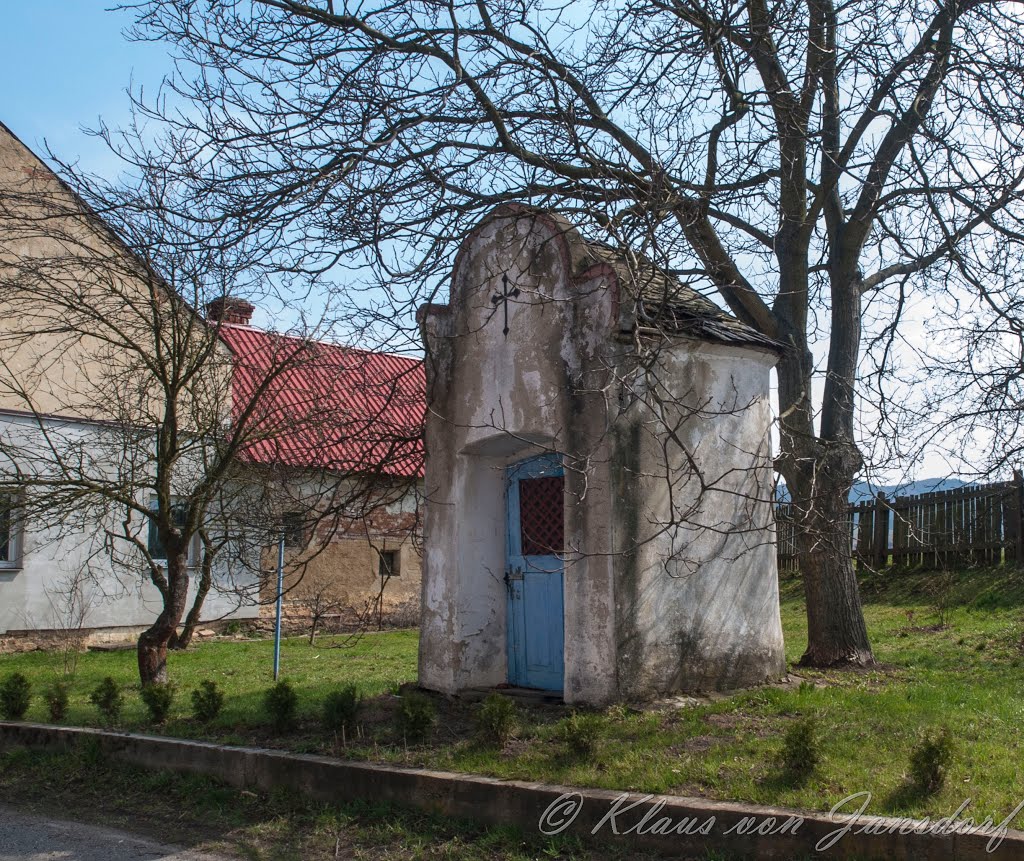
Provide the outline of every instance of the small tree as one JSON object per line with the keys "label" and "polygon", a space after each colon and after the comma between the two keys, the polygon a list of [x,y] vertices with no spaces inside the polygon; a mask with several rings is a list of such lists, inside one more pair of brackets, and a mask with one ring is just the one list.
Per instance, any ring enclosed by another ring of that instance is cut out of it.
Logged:
{"label": "small tree", "polygon": [[293,598],[293,603],[298,604],[307,615],[309,628],[308,641],[310,646],[314,645],[316,636],[323,624],[331,617],[337,614],[345,608],[345,602],[335,595],[337,584],[322,580],[317,582],[304,582],[296,591]]}
{"label": "small tree", "polygon": [[94,575],[87,562],[46,588],[46,594],[50,609],[48,625],[57,635],[65,676],[73,676],[77,670],[78,660],[86,641],[85,629],[89,611],[97,599],[92,588]]}

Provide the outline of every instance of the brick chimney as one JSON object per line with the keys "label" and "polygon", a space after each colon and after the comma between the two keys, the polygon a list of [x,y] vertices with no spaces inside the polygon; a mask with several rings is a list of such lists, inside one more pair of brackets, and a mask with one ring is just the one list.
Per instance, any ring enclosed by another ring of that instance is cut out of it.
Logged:
{"label": "brick chimney", "polygon": [[208,320],[215,323],[220,322],[247,326],[256,307],[244,299],[229,297],[220,297],[207,304],[206,309]]}

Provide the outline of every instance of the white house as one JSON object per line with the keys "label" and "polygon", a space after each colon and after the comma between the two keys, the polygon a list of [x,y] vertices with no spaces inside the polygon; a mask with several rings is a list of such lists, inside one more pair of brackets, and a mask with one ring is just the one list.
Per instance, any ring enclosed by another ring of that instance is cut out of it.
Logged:
{"label": "white house", "polygon": [[[56,475],[55,460],[74,461],[82,481],[114,482],[145,466],[138,454],[153,434],[146,424],[148,392],[134,392],[129,363],[97,325],[95,335],[70,334],[61,324],[72,304],[96,302],[95,314],[133,325],[132,304],[152,299],[151,284],[131,277],[125,247],[8,128],[0,124],[0,635],[29,631],[37,642],[46,631],[119,628],[122,634],[151,624],[163,602],[155,585],[142,575],[125,542],[112,542],[111,535],[124,529],[125,512],[112,505],[100,513],[94,504],[73,505],[75,488],[68,486],[62,504],[24,514],[27,500],[10,489],[20,479]],[[214,586],[204,604],[204,619],[254,617],[257,581],[224,558],[214,569]],[[128,529],[156,559],[163,553],[157,535],[149,529],[147,517],[135,515]],[[64,291],[65,305],[47,305],[45,291]],[[140,507],[155,504],[143,490],[137,499]],[[134,428],[139,438],[127,441],[124,428]],[[190,561],[198,562],[198,547],[190,548]],[[123,303],[123,309],[111,306],[111,296]],[[89,288],[103,282],[104,292]]]}

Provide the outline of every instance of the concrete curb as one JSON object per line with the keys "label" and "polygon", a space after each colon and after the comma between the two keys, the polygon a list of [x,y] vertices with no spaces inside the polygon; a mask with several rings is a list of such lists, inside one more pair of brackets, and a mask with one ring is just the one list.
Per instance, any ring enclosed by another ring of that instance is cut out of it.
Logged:
{"label": "concrete curb", "polygon": [[504,780],[478,776],[348,761],[255,748],[236,747],[172,738],[14,722],[0,722],[0,748],[71,749],[86,743],[98,745],[105,756],[138,766],[213,776],[235,787],[265,791],[286,788],[317,800],[339,802],[362,800],[382,802],[491,825],[516,825],[528,833],[561,833],[595,841],[611,840],[680,857],[702,857],[708,852],[762,859],[824,858],[899,861],[1018,861],[1024,857],[1024,832],[998,828],[999,822],[985,832],[967,833],[969,809],[953,821],[939,819],[927,830],[920,821],[855,814],[866,799],[858,797],[835,815],[693,798],[647,795]]}

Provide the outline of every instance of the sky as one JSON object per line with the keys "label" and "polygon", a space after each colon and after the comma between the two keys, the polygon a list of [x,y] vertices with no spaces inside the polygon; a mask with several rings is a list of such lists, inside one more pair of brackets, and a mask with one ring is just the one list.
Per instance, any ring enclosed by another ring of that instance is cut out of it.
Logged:
{"label": "sky", "polygon": [[108,176],[117,171],[116,162],[102,142],[87,136],[82,129],[96,127],[101,118],[111,127],[125,124],[129,117],[128,86],[155,90],[163,76],[171,71],[171,60],[164,45],[127,42],[121,31],[132,22],[130,13],[106,11],[112,0],[27,0],[16,3],[5,3],[0,38],[0,120],[37,153],[43,154],[47,145],[64,159],[78,159],[85,169]]}
{"label": "sky", "polygon": [[[64,160],[77,161],[81,169],[114,179],[119,165],[104,143],[88,135],[84,129],[97,127],[101,121],[114,130],[130,121],[128,88],[154,94],[163,77],[174,71],[170,54],[163,44],[129,42],[123,32],[132,22],[131,12],[110,11],[105,7],[116,0],[26,0],[5,5],[0,40],[0,79],[5,83],[0,94],[0,120],[42,157],[48,147]],[[918,478],[950,475],[953,469],[934,453],[909,474],[894,473],[877,477],[886,483]],[[254,322],[263,326],[273,321],[257,318]]]}

